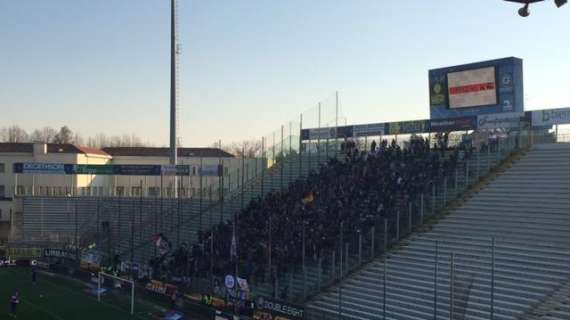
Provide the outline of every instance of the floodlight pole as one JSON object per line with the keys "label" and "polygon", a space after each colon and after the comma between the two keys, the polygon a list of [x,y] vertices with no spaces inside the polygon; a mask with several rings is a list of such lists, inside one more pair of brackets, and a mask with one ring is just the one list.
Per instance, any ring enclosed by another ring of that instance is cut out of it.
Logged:
{"label": "floodlight pole", "polygon": [[[176,0],[171,0],[171,70],[170,79],[171,83],[170,88],[170,159],[170,165],[177,165],[177,143],[176,139],[177,135],[177,126],[176,115],[177,111],[176,100],[176,66],[177,62],[176,39]],[[177,196],[177,177],[175,174],[174,183],[174,195]]]}

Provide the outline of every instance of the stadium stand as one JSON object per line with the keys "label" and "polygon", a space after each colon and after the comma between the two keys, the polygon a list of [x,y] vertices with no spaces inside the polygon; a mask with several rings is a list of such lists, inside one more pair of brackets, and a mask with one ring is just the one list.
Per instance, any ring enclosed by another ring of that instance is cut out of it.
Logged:
{"label": "stadium stand", "polygon": [[[95,243],[110,255],[121,254],[130,260],[131,250],[131,242],[138,244],[145,243],[140,247],[148,250],[150,238],[168,225],[175,225],[180,218],[179,214],[183,212],[198,212],[199,201],[190,199],[167,199],[120,197],[58,197],[40,196],[30,197],[26,196],[21,198],[22,205],[26,213],[15,222],[13,241],[23,241],[28,244],[37,243],[58,243],[65,244],[78,243],[80,247],[86,247]],[[204,206],[208,205],[208,201],[204,200]]]}
{"label": "stadium stand", "polygon": [[416,231],[399,246],[350,275],[341,283],[314,297],[308,304],[309,319],[384,319],[470,319],[570,319],[568,279],[570,275],[568,250],[570,243],[568,209],[570,205],[570,144],[539,144],[512,163],[512,167],[501,170],[467,200],[424,231]]}
{"label": "stadium stand", "polygon": [[[312,169],[317,168],[319,159],[314,155],[289,155],[268,169],[253,171],[248,175],[235,174],[225,178],[232,181],[221,182],[237,185],[228,194],[220,197],[223,201],[214,201],[202,204],[202,210],[196,206],[190,209],[182,209],[183,215],[174,219],[166,219],[167,221],[159,230],[170,240],[178,239],[177,243],[183,243],[187,245],[195,243],[199,240],[199,235],[210,230],[221,222],[231,219],[252,200],[262,197],[270,192],[286,188],[290,182],[306,175]],[[135,253],[135,260],[143,263],[155,256],[153,248],[149,249],[149,237],[136,242]],[[125,243],[122,253],[129,254],[129,244]],[[171,214],[177,214],[175,209]],[[323,156],[322,161],[327,158]]]}
{"label": "stadium stand", "polygon": [[[570,186],[565,182],[570,150],[556,145],[537,145],[507,170],[515,154],[527,148],[526,140],[516,135],[497,135],[475,150],[462,144],[448,146],[448,137],[439,135],[434,147],[417,135],[408,141],[374,144],[373,151],[361,150],[351,139],[337,145],[315,151],[308,143],[304,152],[286,154],[266,170],[243,170],[230,178],[235,184],[222,200],[206,201],[147,198],[120,198],[28,197],[21,198],[27,214],[21,225],[28,240],[46,240],[45,233],[62,237],[48,241],[78,243],[83,248],[93,244],[116,264],[121,261],[148,264],[153,267],[152,278],[168,282],[175,278],[191,276],[190,292],[214,293],[226,274],[235,274],[248,280],[252,295],[270,297],[279,300],[307,304],[307,319],[382,319],[417,319],[449,318],[451,304],[455,319],[489,319],[516,319],[521,316],[551,315],[543,319],[564,319],[568,272],[563,268],[570,260],[562,255],[568,244],[564,216]],[[233,221],[238,221],[235,248],[233,244]],[[383,279],[384,265],[387,271],[387,281]],[[463,204],[462,197],[471,197]],[[169,248],[162,253],[165,242]]]}
{"label": "stadium stand", "polygon": [[[393,141],[390,145],[385,141],[373,152],[361,152],[349,141],[341,147],[343,152],[340,160],[332,159],[320,168],[319,172],[311,172],[306,179],[295,180],[284,190],[268,188],[271,192],[264,197],[253,198],[252,202],[237,216],[237,248],[232,249],[233,223],[231,219],[215,227],[215,231],[211,233],[200,233],[198,243],[192,248],[191,261],[191,275],[196,276],[206,276],[212,268],[215,275],[233,274],[235,266],[240,276],[255,284],[257,293],[287,299],[302,299],[307,295],[309,284],[320,287],[321,273],[328,273],[330,277],[335,265],[334,258],[339,233],[345,234],[347,239],[357,234],[373,235],[366,233],[373,227],[381,229],[380,222],[385,218],[390,220],[390,230],[385,230],[386,237],[398,239],[405,229],[411,230],[412,221],[403,218],[409,210],[411,220],[412,199],[419,200],[418,195],[434,191],[431,203],[445,201],[445,197],[459,193],[458,183],[465,185],[468,178],[458,175],[458,171],[463,172],[472,152],[461,145],[453,149],[443,144],[431,150],[426,139],[414,138],[404,150]],[[306,259],[320,264],[315,272],[309,275],[303,271],[303,279],[296,278],[300,269],[308,270]],[[232,259],[232,250],[239,252],[240,262],[238,267]],[[436,183],[444,183],[448,190],[435,192]],[[493,161],[499,161],[498,153],[492,153]],[[270,241],[272,262],[268,262]],[[446,182],[448,178],[455,180],[455,185]],[[268,228],[270,221],[273,227],[269,236]],[[213,245],[214,255],[210,253]],[[396,218],[402,223],[395,223]],[[377,239],[384,238],[377,234]]]}

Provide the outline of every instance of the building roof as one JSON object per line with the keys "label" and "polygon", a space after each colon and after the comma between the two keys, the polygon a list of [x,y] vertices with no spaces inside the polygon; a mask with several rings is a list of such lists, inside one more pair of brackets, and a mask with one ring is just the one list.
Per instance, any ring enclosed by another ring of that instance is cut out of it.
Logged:
{"label": "building roof", "polygon": [[[107,147],[102,150],[112,156],[135,156],[146,157],[168,157],[170,148],[141,147]],[[179,148],[177,153],[179,157],[208,157],[215,158],[222,157],[226,158],[235,156],[218,148]]]}
{"label": "building roof", "polygon": [[93,154],[106,156],[110,156],[109,154],[102,150],[97,148],[85,147],[86,146],[73,145],[76,149],[80,150],[82,153],[87,154]]}
{"label": "building roof", "polygon": [[[94,154],[108,156],[110,155],[100,149],[85,147],[77,145],[71,144],[47,144],[47,153],[55,153],[78,154]],[[0,143],[0,153],[33,153],[34,149],[34,143]]]}
{"label": "building roof", "polygon": [[[110,147],[101,149],[93,148],[72,144],[47,144],[47,153],[54,153],[79,154],[91,154],[107,156],[128,156],[151,157],[169,157],[169,148],[139,147]],[[233,155],[218,148],[178,148],[178,157],[209,157],[213,158],[224,157],[222,158],[234,157]],[[0,153],[33,153],[34,149],[34,143],[0,143]]]}
{"label": "building roof", "polygon": [[0,143],[0,153],[32,153],[33,151],[33,144],[29,143]]}

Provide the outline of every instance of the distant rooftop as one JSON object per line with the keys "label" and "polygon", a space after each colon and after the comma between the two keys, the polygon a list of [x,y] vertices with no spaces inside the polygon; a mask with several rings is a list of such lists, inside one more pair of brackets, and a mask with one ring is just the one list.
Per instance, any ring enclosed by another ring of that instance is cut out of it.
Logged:
{"label": "distant rooftop", "polygon": [[[91,154],[109,156],[125,156],[148,157],[169,157],[169,148],[141,147],[109,147],[101,149],[93,148],[72,144],[47,144],[47,154],[59,153],[72,154]],[[178,148],[178,157],[192,157],[229,158],[235,156],[218,148]],[[0,143],[0,153],[34,153],[34,143]]]}
{"label": "distant rooftop", "polygon": [[[47,144],[47,153],[83,154],[92,154],[108,156],[110,155],[100,149],[81,146],[73,144]],[[34,149],[34,143],[0,143],[0,153],[33,153]]]}
{"label": "distant rooftop", "polygon": [[[141,147],[108,147],[103,149],[103,151],[113,156],[128,156],[151,157],[169,157],[169,148]],[[178,148],[178,157],[207,157],[216,158],[220,157],[225,158],[234,157],[233,155],[218,148]]]}

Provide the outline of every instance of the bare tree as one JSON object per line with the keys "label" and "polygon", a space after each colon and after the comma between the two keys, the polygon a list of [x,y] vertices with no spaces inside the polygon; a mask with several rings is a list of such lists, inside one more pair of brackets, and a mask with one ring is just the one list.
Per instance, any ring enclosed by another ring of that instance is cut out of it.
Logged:
{"label": "bare tree", "polygon": [[60,130],[55,136],[53,140],[54,143],[63,144],[68,144],[73,143],[73,133],[69,127],[67,126],[63,126]]}
{"label": "bare tree", "polygon": [[63,126],[55,136],[53,139],[54,144],[55,143],[60,143],[62,144],[73,143],[73,133],[69,127],[67,126]]}
{"label": "bare tree", "polygon": [[36,129],[31,133],[30,138],[31,142],[37,143],[41,142],[46,143],[49,141],[44,141],[42,134],[42,132],[38,129]]}
{"label": "bare tree", "polygon": [[149,142],[145,142],[138,136],[134,134],[128,134],[112,136],[110,137],[102,133],[91,136],[85,139],[78,133],[71,130],[68,126],[64,126],[58,131],[51,127],[47,126],[40,129],[35,129],[30,136],[23,129],[16,125],[11,125],[13,126],[0,128],[0,142],[23,142],[46,143],[58,143],[63,144],[72,143],[82,145],[85,143],[90,147],[98,148],[109,147],[139,147],[152,146]]}
{"label": "bare tree", "polygon": [[121,136],[115,136],[107,137],[105,134],[102,133],[95,135],[95,137],[89,137],[87,140],[87,145],[91,147],[101,148],[106,147],[140,147],[149,146],[149,143],[144,143],[142,139],[134,134],[129,135],[125,134]]}
{"label": "bare tree", "polygon": [[[246,140],[239,142],[233,142],[229,144],[223,145],[222,144],[221,149],[225,151],[238,157],[240,157],[243,155],[247,158],[253,158],[261,155],[260,154],[262,149],[262,145],[261,141],[257,140]],[[212,146],[217,148],[220,147],[218,143],[213,143]]]}
{"label": "bare tree", "polygon": [[54,129],[50,127],[47,126],[41,129],[35,129],[32,133],[32,134],[30,138],[31,142],[40,143],[53,143],[56,135],[57,135],[57,131]]}
{"label": "bare tree", "polygon": [[73,137],[73,143],[79,145],[84,145],[85,142],[82,135],[81,134],[76,132]]}
{"label": "bare tree", "polygon": [[12,125],[12,126],[6,128],[2,128],[0,132],[0,137],[3,142],[17,143],[28,142],[29,140],[29,136],[25,130],[16,125]]}
{"label": "bare tree", "polygon": [[105,134],[101,133],[100,133],[98,134],[97,134],[93,137],[88,137],[87,142],[87,146],[95,148],[99,148],[103,147],[110,146],[110,140]]}

